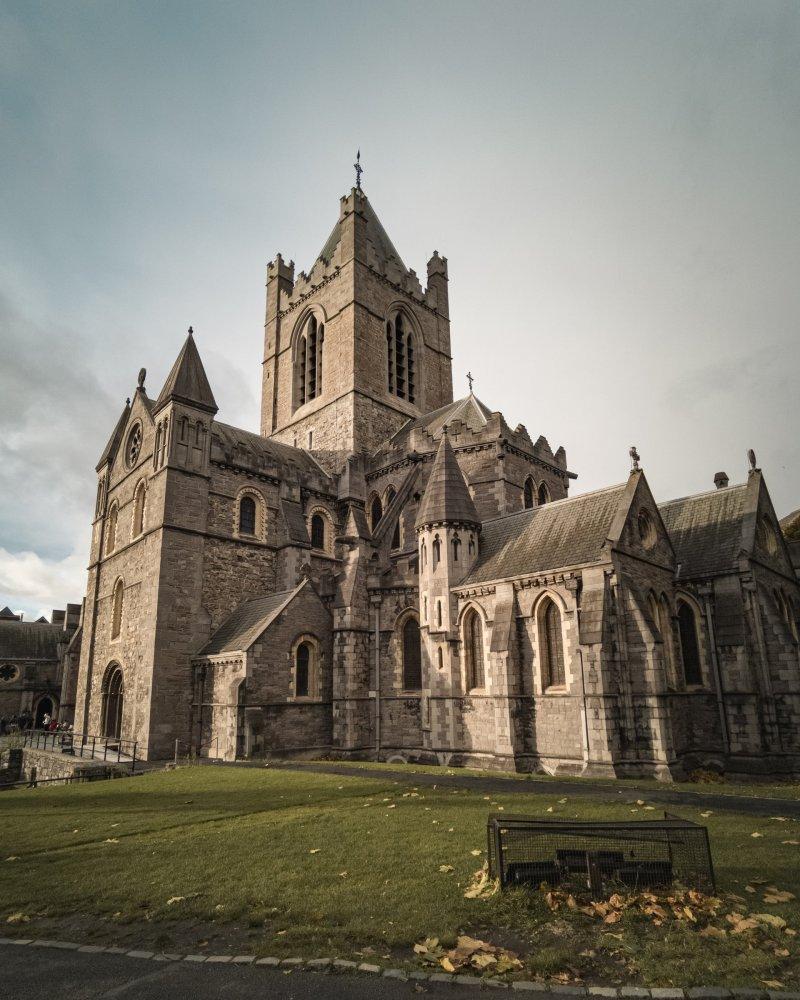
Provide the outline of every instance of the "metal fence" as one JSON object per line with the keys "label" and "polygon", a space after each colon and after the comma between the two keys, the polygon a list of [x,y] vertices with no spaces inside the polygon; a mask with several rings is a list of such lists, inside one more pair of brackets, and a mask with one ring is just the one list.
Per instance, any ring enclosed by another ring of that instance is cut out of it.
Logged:
{"label": "metal fence", "polygon": [[665,819],[615,822],[574,821],[491,815],[487,825],[490,875],[504,886],[524,885],[590,891],[594,899],[616,891],[661,890],[675,883],[704,892],[714,893],[715,883],[708,833],[705,827],[665,813]]}
{"label": "metal fence", "polygon": [[26,730],[21,734],[24,738],[23,747],[46,750],[107,763],[112,763],[129,770],[131,774],[135,773],[136,765],[142,762],[137,758],[138,742],[112,737],[102,737],[94,735],[61,731],[35,730]]}

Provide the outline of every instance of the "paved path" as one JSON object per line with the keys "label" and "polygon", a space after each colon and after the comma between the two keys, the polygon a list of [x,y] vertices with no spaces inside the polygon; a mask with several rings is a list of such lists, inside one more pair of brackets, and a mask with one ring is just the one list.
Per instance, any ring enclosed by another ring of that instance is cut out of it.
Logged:
{"label": "paved path", "polygon": [[247,966],[196,964],[184,961],[160,962],[121,955],[92,954],[41,947],[3,946],[0,956],[0,997],[16,1000],[52,1000],[55,996],[74,1000],[226,1000],[377,1000],[407,1000],[422,993],[430,997],[475,998],[475,988],[453,984],[388,980],[374,975],[348,975],[276,970]]}
{"label": "paved path", "polygon": [[637,798],[645,799],[649,804],[671,807],[684,806],[722,811],[727,810],[754,816],[782,816],[800,819],[800,800],[770,797],[745,796],[716,793],[705,790],[714,786],[698,786],[698,791],[674,790],[668,785],[642,785],[624,782],[619,786],[596,782],[588,778],[577,781],[567,781],[554,778],[543,780],[533,780],[463,774],[445,774],[426,771],[421,764],[413,774],[406,770],[363,768],[331,762],[294,763],[287,760],[270,764],[274,768],[354,777],[367,777],[377,780],[400,781],[409,785],[467,789],[479,792],[505,796],[519,794],[553,797],[569,795],[595,798],[607,801],[625,802]]}

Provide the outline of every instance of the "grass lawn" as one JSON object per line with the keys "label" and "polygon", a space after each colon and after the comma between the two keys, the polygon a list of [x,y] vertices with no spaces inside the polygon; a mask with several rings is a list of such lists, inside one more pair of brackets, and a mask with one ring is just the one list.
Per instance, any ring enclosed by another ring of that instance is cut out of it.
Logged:
{"label": "grass lawn", "polygon": [[[122,938],[170,951],[251,951],[259,954],[351,957],[365,954],[396,965],[419,962],[412,945],[431,935],[450,947],[460,932],[512,949],[525,961],[526,973],[566,981],[659,985],[797,985],[800,980],[800,948],[792,931],[800,926],[799,902],[764,903],[768,885],[800,896],[800,842],[800,825],[790,820],[749,818],[732,810],[701,817],[702,807],[677,810],[685,817],[709,824],[721,902],[711,937],[701,921],[667,919],[659,926],[632,907],[612,926],[563,905],[551,912],[543,893],[505,892],[486,899],[465,899],[464,890],[484,857],[486,815],[503,807],[513,813],[588,818],[651,818],[659,813],[626,803],[604,803],[574,795],[555,797],[543,782],[531,782],[531,793],[485,798],[483,793],[398,784],[379,769],[345,778],[306,772],[206,766],[98,783],[0,794],[0,933],[111,941]],[[763,926],[736,935],[726,913],[773,913],[785,927]]]}

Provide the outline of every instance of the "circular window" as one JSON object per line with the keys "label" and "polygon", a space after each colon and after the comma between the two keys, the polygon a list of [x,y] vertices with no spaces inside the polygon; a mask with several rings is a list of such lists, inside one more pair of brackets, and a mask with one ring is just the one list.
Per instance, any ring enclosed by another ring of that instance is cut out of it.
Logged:
{"label": "circular window", "polygon": [[142,426],[138,422],[129,433],[126,446],[125,457],[126,463],[128,468],[132,468],[137,462],[141,450],[142,438]]}
{"label": "circular window", "polygon": [[0,667],[0,681],[10,682],[16,680],[19,676],[19,669],[13,665],[7,664]]}
{"label": "circular window", "polygon": [[652,518],[647,510],[643,509],[638,513],[637,525],[640,538],[645,548],[649,549],[653,547],[657,539],[657,533]]}

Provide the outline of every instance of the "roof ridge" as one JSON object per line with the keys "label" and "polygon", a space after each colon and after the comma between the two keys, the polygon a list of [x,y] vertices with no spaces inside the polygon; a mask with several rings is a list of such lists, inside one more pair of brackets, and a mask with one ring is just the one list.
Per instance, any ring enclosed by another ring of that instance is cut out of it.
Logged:
{"label": "roof ridge", "polygon": [[697,499],[709,496],[723,495],[741,489],[746,489],[748,483],[738,483],[720,489],[716,488],[667,500],[668,501],[657,502],[657,507],[662,508],[677,503],[692,499]]}
{"label": "roof ridge", "polygon": [[579,494],[575,496],[562,498],[555,500],[550,500],[543,504],[538,504],[533,507],[511,512],[486,519],[481,523],[485,524],[523,515],[529,515],[536,511],[574,502],[604,493],[611,492],[615,490],[622,490],[626,487],[627,483],[620,483]]}

